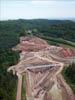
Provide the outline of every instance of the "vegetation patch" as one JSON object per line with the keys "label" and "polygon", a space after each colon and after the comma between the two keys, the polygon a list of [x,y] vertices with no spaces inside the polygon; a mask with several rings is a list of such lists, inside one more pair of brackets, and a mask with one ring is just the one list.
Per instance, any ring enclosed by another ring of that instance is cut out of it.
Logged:
{"label": "vegetation patch", "polygon": [[70,86],[74,92],[75,94],[75,63],[72,64],[67,67],[64,67],[64,68],[62,72],[63,75],[66,81]]}
{"label": "vegetation patch", "polygon": [[19,58],[19,57],[18,53],[13,51],[9,49],[7,50],[0,50],[0,100],[15,100],[16,96],[17,81],[17,77],[12,75],[12,73],[8,73],[7,70],[8,67],[17,63]]}

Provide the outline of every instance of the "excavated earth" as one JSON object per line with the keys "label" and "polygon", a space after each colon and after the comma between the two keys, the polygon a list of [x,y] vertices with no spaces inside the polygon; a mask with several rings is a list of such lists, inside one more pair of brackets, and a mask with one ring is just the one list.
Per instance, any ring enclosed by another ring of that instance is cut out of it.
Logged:
{"label": "excavated earth", "polygon": [[46,41],[37,37],[21,37],[20,40],[20,44],[13,48],[13,50],[17,50],[21,51],[20,56],[20,60],[18,64],[10,67],[8,70],[8,71],[12,70],[14,75],[15,73],[18,77],[18,81],[17,92],[16,100],[22,100],[21,96],[22,84],[22,77],[24,74],[26,78],[27,79],[23,80],[26,86],[26,99],[29,100],[75,100],[75,95],[72,91],[68,84],[65,81],[62,75],[61,74],[62,69],[63,71],[64,64],[69,64],[73,62],[75,62],[75,50],[74,50],[67,48],[60,47],[48,45]]}

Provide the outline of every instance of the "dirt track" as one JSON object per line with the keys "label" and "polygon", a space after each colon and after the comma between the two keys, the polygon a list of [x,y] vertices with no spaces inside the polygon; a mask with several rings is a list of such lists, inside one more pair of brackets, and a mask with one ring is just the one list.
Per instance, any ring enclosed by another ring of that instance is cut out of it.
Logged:
{"label": "dirt track", "polygon": [[22,75],[21,75],[17,73],[18,79],[17,92],[16,100],[21,100],[21,96],[22,84]]}

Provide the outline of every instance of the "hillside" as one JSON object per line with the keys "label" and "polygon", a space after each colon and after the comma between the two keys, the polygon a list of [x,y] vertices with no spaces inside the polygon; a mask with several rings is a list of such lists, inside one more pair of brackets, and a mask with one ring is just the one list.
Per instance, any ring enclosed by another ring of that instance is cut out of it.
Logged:
{"label": "hillside", "polygon": [[[75,42],[75,22],[67,20],[50,20],[42,19],[30,20],[26,20],[20,19],[18,20],[12,20],[4,21],[0,21],[0,48],[7,48],[11,47],[10,48],[18,43],[19,39],[20,36],[23,35],[27,35],[26,30],[32,30],[33,35],[35,35],[49,37],[57,38],[57,39],[59,38],[74,42]],[[36,32],[35,30],[36,28]],[[6,39],[6,43],[5,41]]]}
{"label": "hillside", "polygon": [[[11,74],[7,73],[7,68],[12,65],[17,63],[19,59],[19,55],[18,52],[14,52],[10,49],[14,46],[18,43],[19,43],[19,40],[20,36],[25,35],[25,36],[28,35],[32,35],[40,37],[44,39],[50,44],[55,45],[68,47],[73,48],[71,47],[75,48],[75,22],[67,20],[47,20],[43,19],[31,20],[26,20],[21,19],[17,20],[12,20],[4,21],[0,21],[0,78],[1,82],[0,87],[0,100],[14,100],[14,99],[16,95],[16,86],[17,82],[16,80],[17,78]],[[31,34],[26,31],[30,30],[32,31]],[[10,91],[9,93],[7,92]],[[9,84],[9,88],[8,86]]]}

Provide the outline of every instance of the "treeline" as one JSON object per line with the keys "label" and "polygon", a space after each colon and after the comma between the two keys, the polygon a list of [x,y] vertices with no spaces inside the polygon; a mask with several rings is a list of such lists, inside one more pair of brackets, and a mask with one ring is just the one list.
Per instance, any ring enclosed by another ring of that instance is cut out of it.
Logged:
{"label": "treeline", "polygon": [[17,76],[13,76],[13,74],[12,73],[8,73],[7,70],[8,67],[13,65],[17,63],[18,63],[19,57],[18,52],[15,52],[9,49],[7,50],[0,50],[0,100],[15,100],[16,96],[17,81]]}

